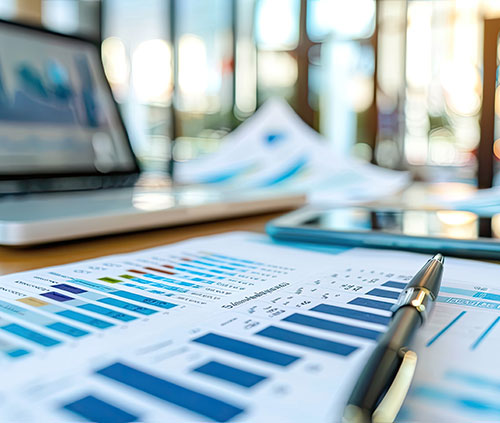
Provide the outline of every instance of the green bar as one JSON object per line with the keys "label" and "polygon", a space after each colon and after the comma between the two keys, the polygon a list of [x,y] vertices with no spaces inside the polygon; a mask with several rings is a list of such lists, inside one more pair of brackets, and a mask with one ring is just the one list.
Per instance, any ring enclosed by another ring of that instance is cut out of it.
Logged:
{"label": "green bar", "polygon": [[102,278],[97,278],[101,281],[107,282],[110,283],[118,283],[123,282],[123,281],[116,279],[115,279],[108,277],[104,277]]}
{"label": "green bar", "polygon": [[135,277],[130,275],[126,275],[127,274],[123,275],[120,275],[121,278],[130,279],[134,279]]}

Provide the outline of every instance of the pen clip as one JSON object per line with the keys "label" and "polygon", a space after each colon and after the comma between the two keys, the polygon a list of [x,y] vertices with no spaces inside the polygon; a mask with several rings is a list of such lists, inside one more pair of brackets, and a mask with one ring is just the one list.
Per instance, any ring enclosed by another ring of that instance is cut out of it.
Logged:
{"label": "pen clip", "polygon": [[414,351],[408,350],[404,353],[399,370],[395,377],[393,382],[387,391],[385,395],[372,415],[372,423],[382,423],[393,422],[399,412],[408,392],[412,380],[415,372],[417,361],[417,355]]}

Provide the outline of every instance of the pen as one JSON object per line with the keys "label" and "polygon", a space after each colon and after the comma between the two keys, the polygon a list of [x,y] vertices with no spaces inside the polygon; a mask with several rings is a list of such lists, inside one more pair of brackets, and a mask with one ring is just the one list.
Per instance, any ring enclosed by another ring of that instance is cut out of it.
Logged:
{"label": "pen", "polygon": [[392,319],[387,331],[382,337],[367,362],[351,394],[344,412],[343,421],[351,423],[371,422],[373,413],[396,376],[416,330],[425,322],[434,304],[439,292],[443,270],[444,256],[437,254],[429,260],[410,281],[394,306]]}

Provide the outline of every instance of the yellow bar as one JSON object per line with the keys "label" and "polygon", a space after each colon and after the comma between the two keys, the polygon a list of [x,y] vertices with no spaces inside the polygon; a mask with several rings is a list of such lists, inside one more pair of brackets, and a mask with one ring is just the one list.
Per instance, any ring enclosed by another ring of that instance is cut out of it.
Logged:
{"label": "yellow bar", "polygon": [[30,297],[25,297],[27,298],[18,299],[17,301],[21,302],[34,307],[40,307],[48,304],[50,304],[46,302],[36,298]]}

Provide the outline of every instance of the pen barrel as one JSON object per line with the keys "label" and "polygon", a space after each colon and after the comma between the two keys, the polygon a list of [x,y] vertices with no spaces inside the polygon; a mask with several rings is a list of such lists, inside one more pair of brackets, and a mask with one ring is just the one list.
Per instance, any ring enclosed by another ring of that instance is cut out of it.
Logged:
{"label": "pen barrel", "polygon": [[358,417],[353,421],[362,422],[369,422],[374,411],[393,381],[401,365],[405,353],[417,329],[422,325],[422,319],[417,310],[411,307],[402,307],[393,315],[393,323],[388,330],[382,337],[366,364],[349,398],[348,405],[356,407],[358,411]]}
{"label": "pen barrel", "polygon": [[442,261],[431,259],[426,264],[419,272],[417,272],[407,285],[406,289],[426,289],[432,297],[432,301],[437,298],[440,288],[441,281],[443,272],[443,266]]}

